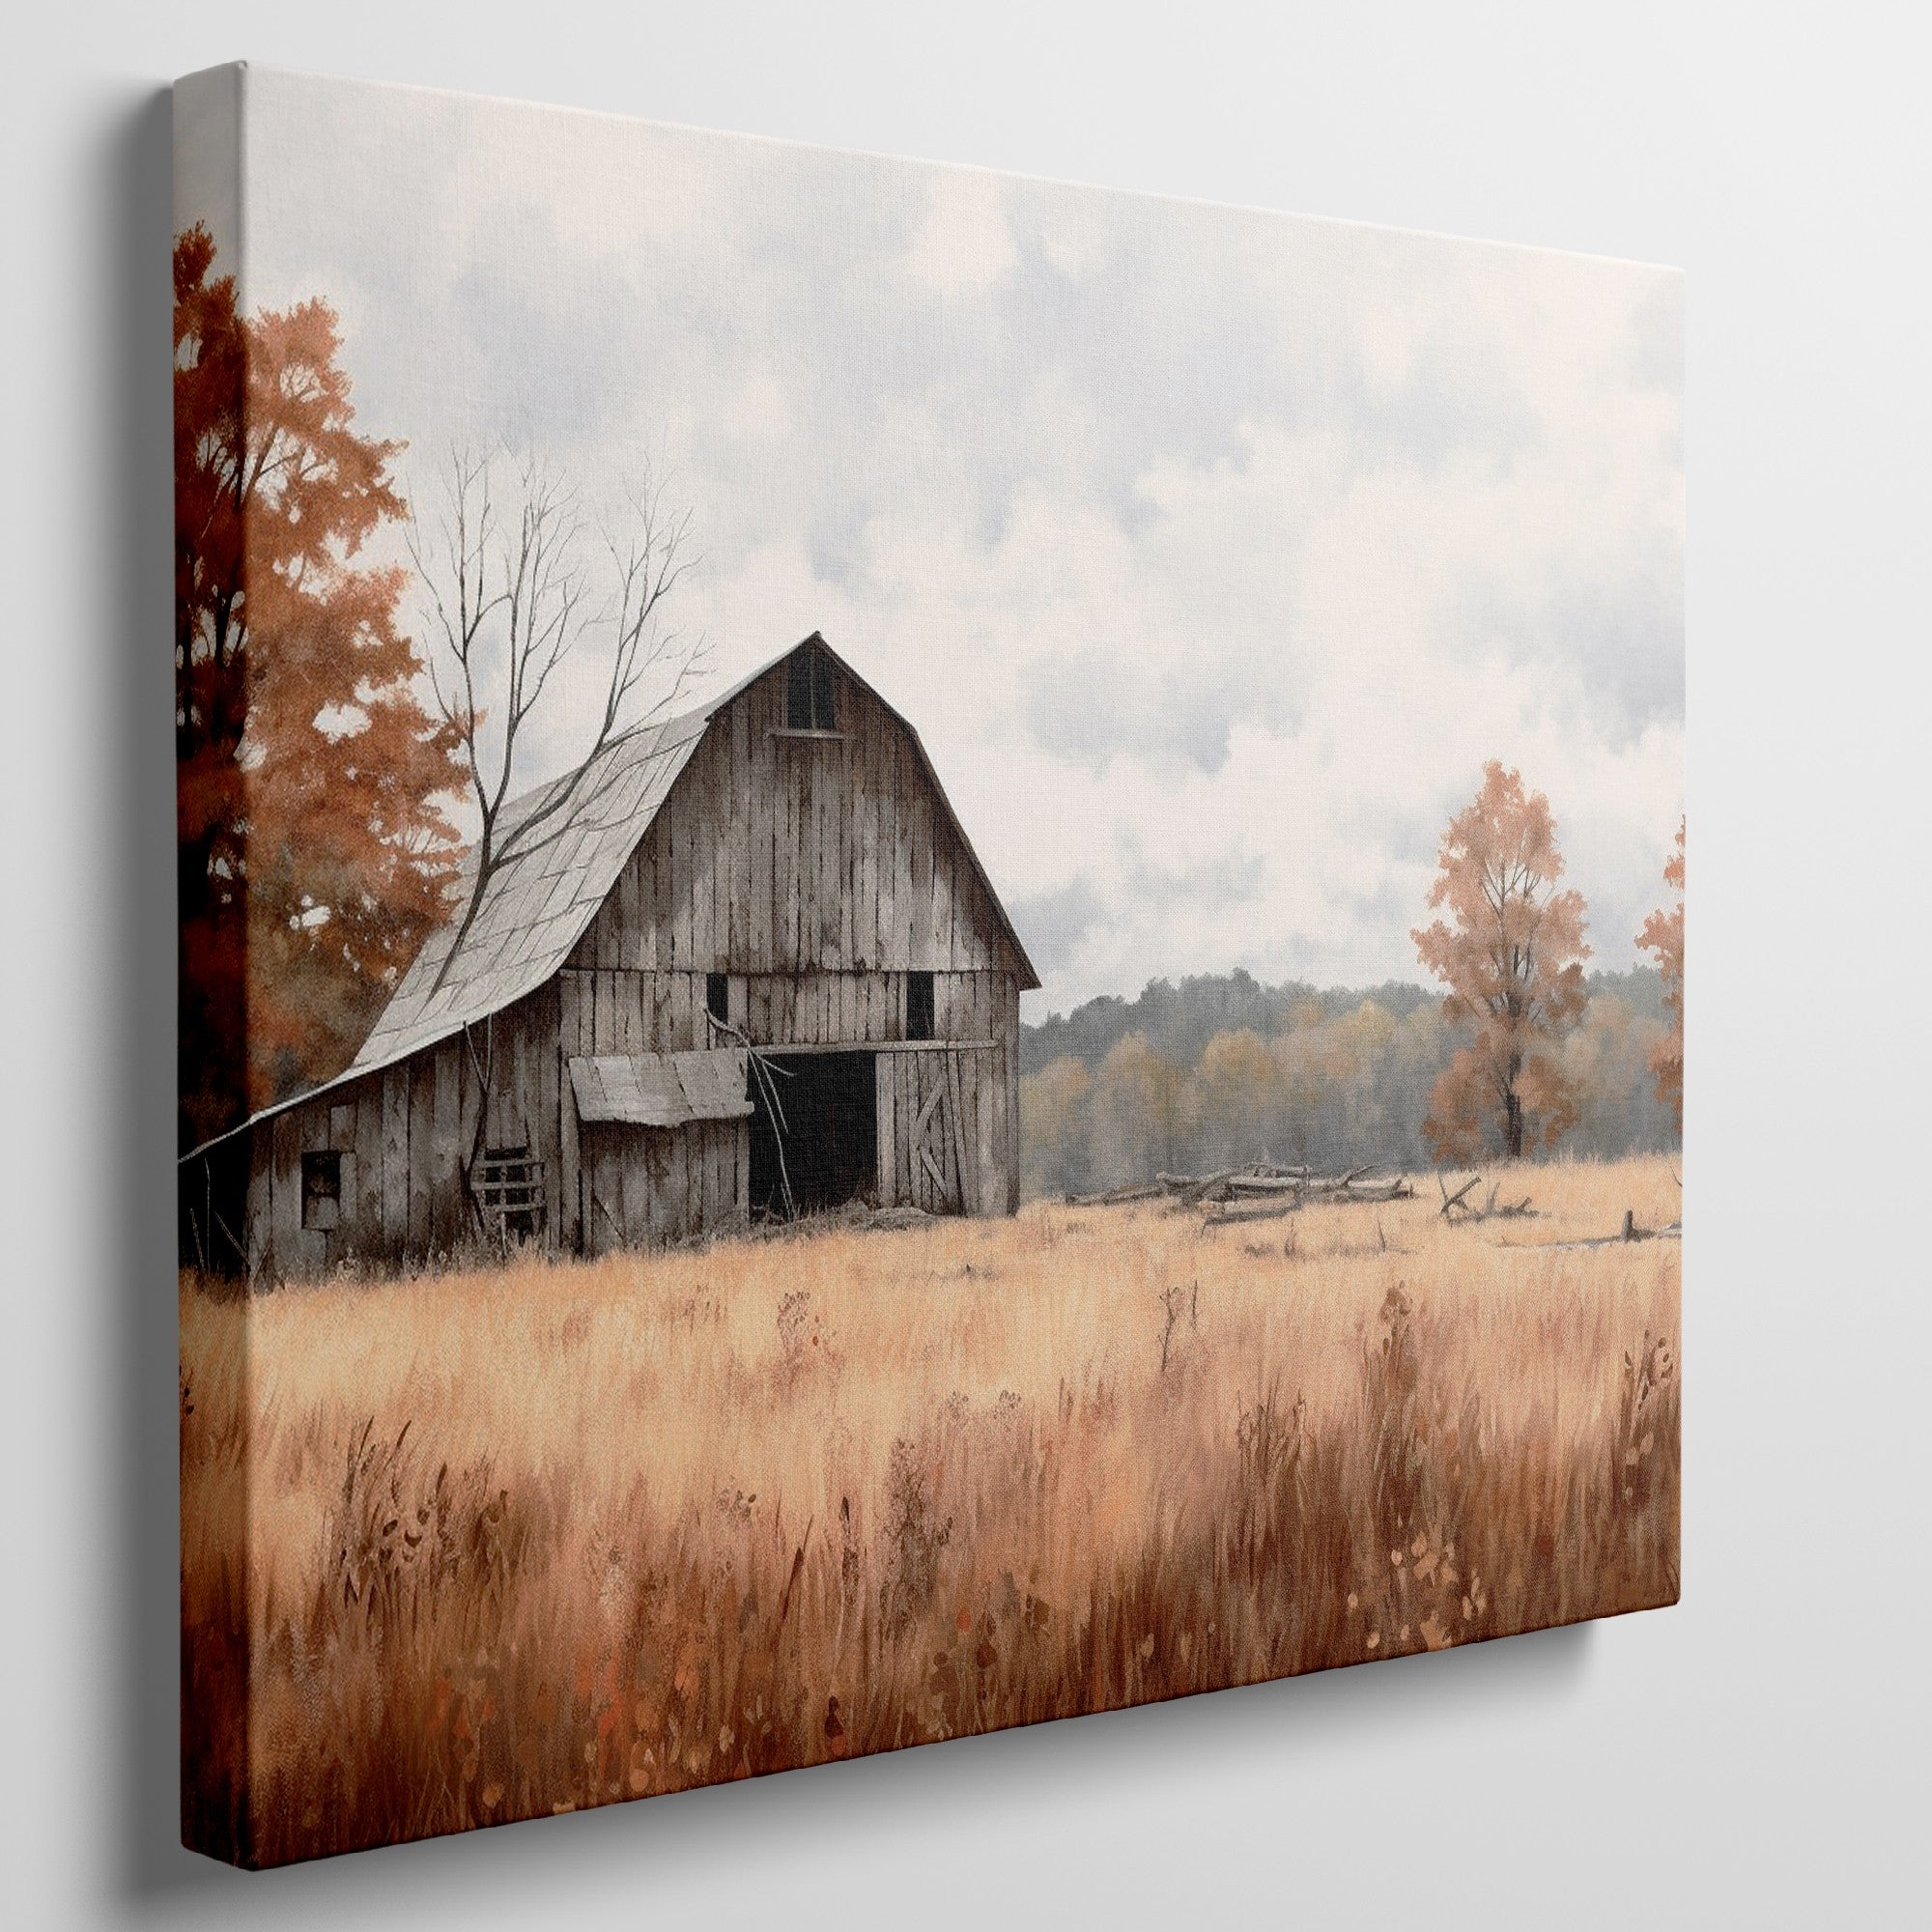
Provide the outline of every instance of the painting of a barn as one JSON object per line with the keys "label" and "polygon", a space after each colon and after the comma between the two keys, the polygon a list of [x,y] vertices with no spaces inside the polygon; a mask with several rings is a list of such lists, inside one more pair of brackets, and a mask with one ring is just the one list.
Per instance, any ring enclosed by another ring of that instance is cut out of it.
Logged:
{"label": "painting of a barn", "polygon": [[[1018,998],[1038,980],[912,727],[815,634],[698,711],[643,729],[604,754],[546,834],[495,873],[472,920],[433,933],[347,1070],[185,1156],[181,1165],[184,1261],[256,1280],[308,1276],[347,1261],[410,1265],[482,1237],[529,1239],[548,1252],[585,1255],[699,1236],[859,1201],[935,1213],[1009,1214],[1018,1207]],[[507,810],[540,810],[542,788]]]}

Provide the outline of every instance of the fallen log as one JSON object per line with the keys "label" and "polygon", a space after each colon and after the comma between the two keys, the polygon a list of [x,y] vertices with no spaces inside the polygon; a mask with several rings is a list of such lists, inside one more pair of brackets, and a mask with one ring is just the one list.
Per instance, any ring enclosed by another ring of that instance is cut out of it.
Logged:
{"label": "fallen log", "polygon": [[1254,1178],[1236,1177],[1226,1183],[1232,1205],[1209,1218],[1213,1223],[1244,1218],[1266,1218],[1307,1206],[1378,1205],[1414,1197],[1413,1187],[1400,1177],[1386,1182],[1363,1185],[1358,1180],[1344,1186],[1337,1184],[1316,1187],[1258,1185]]}
{"label": "fallen log", "polygon": [[1265,1201],[1250,1205],[1230,1205],[1217,1208],[1204,1216],[1203,1227],[1208,1228],[1277,1219],[1299,1212],[1302,1205],[1298,1200],[1290,1198]]}
{"label": "fallen log", "polygon": [[1211,1190],[1224,1184],[1234,1178],[1237,1170],[1230,1169],[1200,1177],[1161,1174],[1156,1176],[1157,1184],[1184,1202],[1198,1202]]}
{"label": "fallen log", "polygon": [[1135,1184],[1097,1194],[1082,1196],[1066,1195],[1064,1205],[1074,1207],[1089,1207],[1122,1205],[1162,1198],[1166,1190],[1162,1186],[1155,1184]]}
{"label": "fallen log", "polygon": [[[1380,1166],[1360,1166],[1341,1175],[1319,1177],[1304,1171],[1298,1174],[1259,1173],[1253,1170],[1238,1172],[1227,1178],[1229,1188],[1238,1191],[1268,1192],[1295,1189],[1311,1195],[1341,1194],[1363,1191],[1362,1177],[1384,1171]],[[1379,1188],[1400,1182],[1371,1182],[1372,1187]]]}
{"label": "fallen log", "polygon": [[[1414,1187],[1386,1163],[1366,1163],[1337,1175],[1318,1176],[1310,1168],[1259,1160],[1246,1165],[1197,1176],[1159,1171],[1149,1187],[1119,1190],[1107,1196],[1068,1197],[1069,1206],[1102,1205],[1116,1201],[1166,1198],[1171,1208],[1222,1206],[1227,1204],[1382,1203],[1413,1197]],[[1389,1175],[1389,1179],[1365,1181],[1365,1176]]]}
{"label": "fallen log", "polygon": [[1497,1242],[1497,1246],[1522,1252],[1547,1252],[1595,1250],[1657,1239],[1682,1239],[1681,1223],[1672,1223],[1655,1230],[1646,1230],[1635,1225],[1633,1211],[1627,1209],[1622,1229],[1616,1235],[1555,1242]]}
{"label": "fallen log", "polygon": [[1392,1181],[1365,1186],[1357,1184],[1342,1191],[1321,1197],[1332,1205],[1343,1204],[1373,1204],[1414,1198],[1414,1188],[1406,1181],[1399,1179]]}

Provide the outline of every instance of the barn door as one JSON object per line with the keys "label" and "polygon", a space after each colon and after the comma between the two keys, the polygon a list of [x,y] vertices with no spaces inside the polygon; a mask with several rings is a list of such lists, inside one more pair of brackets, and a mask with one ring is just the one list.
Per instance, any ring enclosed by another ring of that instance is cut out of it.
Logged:
{"label": "barn door", "polygon": [[908,1164],[911,1198],[914,1204],[931,1213],[972,1212],[968,1163],[963,1143],[958,1055],[952,1050],[912,1054],[916,1108],[912,1114],[908,1144]]}

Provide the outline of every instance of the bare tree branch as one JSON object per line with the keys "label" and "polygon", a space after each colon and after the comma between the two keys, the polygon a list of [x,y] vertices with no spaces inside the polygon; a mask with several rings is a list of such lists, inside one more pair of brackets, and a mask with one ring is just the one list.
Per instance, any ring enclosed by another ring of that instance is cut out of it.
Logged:
{"label": "bare tree branch", "polygon": [[[665,480],[647,471],[626,494],[625,511],[616,523],[592,523],[578,490],[534,457],[516,465],[514,515],[498,516],[494,459],[454,447],[445,462],[442,509],[434,534],[413,522],[409,545],[434,643],[429,672],[439,713],[460,735],[479,826],[469,891],[431,991],[440,988],[502,867],[538,850],[564,831],[574,811],[610,775],[612,752],[672,713],[707,658],[707,645],[668,625],[666,607],[695,563],[692,514],[667,504]],[[552,691],[583,684],[574,668],[608,635],[610,657],[594,709],[595,730],[539,802],[505,818],[505,810],[533,789],[527,755],[531,720]]]}

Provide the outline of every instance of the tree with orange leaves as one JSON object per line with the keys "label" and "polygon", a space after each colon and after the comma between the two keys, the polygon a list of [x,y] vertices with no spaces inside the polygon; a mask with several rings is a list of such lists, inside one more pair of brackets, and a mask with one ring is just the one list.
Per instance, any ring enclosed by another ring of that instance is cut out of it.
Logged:
{"label": "tree with orange leaves", "polygon": [[1684,1060],[1686,829],[1681,818],[1673,851],[1663,869],[1664,883],[1678,894],[1674,909],[1652,911],[1637,938],[1637,945],[1655,954],[1663,983],[1663,1004],[1671,1018],[1671,1028],[1653,1047],[1649,1061],[1660,1101],[1671,1107],[1681,1131]]}
{"label": "tree with orange leaves", "polygon": [[402,445],[356,435],[335,314],[319,299],[249,319],[239,313],[233,276],[213,276],[213,242],[198,224],[175,242],[176,675],[183,1137],[193,1142],[340,1068],[365,1034],[396,978],[440,918],[462,846],[445,806],[465,781],[455,733],[426,713],[413,692],[422,663],[395,618],[407,573],[354,561],[376,528],[407,514],[387,469]]}
{"label": "tree with orange leaves", "polygon": [[1421,961],[1449,988],[1442,1007],[1446,1020],[1475,1030],[1435,1082],[1423,1132],[1439,1158],[1463,1158],[1492,1143],[1511,1158],[1550,1146],[1577,1120],[1577,1100],[1554,1049],[1584,1012],[1585,904],[1579,892],[1556,889],[1563,867],[1548,802],[1542,793],[1526,794],[1520,775],[1492,760],[1476,798],[1450,824],[1439,850],[1440,870],[1428,903],[1449,916],[1412,933]]}

